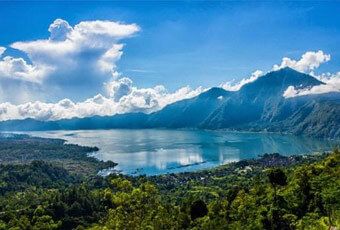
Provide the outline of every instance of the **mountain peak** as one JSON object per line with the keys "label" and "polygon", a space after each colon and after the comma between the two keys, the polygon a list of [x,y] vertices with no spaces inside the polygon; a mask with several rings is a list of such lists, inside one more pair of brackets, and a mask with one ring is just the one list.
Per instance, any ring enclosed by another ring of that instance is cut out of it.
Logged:
{"label": "mountain peak", "polygon": [[272,72],[280,72],[278,71],[287,72],[295,72],[302,73],[292,68],[287,66],[288,67],[284,67],[275,71]]}
{"label": "mountain peak", "polygon": [[202,93],[197,97],[201,98],[210,97],[214,97],[225,96],[229,94],[230,92],[223,89],[224,88],[217,87],[213,87],[208,90]]}
{"label": "mountain peak", "polygon": [[262,90],[267,91],[274,91],[280,94],[284,91],[290,86],[295,86],[293,87],[300,88],[311,87],[316,85],[325,84],[312,76],[295,70],[289,67],[284,68],[270,72],[254,81],[245,85],[241,89],[242,92],[249,91],[258,91]]}
{"label": "mountain peak", "polygon": [[307,75],[311,77],[313,77],[309,75],[302,72],[296,70],[290,67],[285,67],[283,68],[282,68],[268,72],[265,76],[271,74],[277,75],[281,75],[298,76]]}

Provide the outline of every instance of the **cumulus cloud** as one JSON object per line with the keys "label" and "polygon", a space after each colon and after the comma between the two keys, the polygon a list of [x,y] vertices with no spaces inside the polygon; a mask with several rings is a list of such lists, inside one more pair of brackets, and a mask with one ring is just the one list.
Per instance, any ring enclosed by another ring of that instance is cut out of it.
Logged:
{"label": "cumulus cloud", "polygon": [[156,86],[152,88],[139,88],[133,85],[131,79],[127,78],[123,78],[115,80],[109,84],[113,87],[109,87],[111,97],[106,97],[100,94],[80,102],[74,102],[69,99],[65,99],[61,100],[56,103],[45,103],[40,101],[30,102],[17,105],[8,102],[0,104],[0,120],[17,119],[32,118],[40,120],[56,120],[65,118],[80,117],[84,117],[96,115],[111,115],[132,112],[144,112],[148,113],[156,111],[173,102],[184,99],[190,98],[196,96],[205,90],[207,90],[200,87],[193,89],[187,86],[179,89],[174,92],[168,92],[164,86]]}
{"label": "cumulus cloud", "polygon": [[0,58],[2,55],[6,50],[6,48],[1,46],[0,47]]}
{"label": "cumulus cloud", "polygon": [[42,76],[47,74],[51,69],[51,68],[40,66],[40,67],[29,64],[22,58],[14,58],[10,56],[5,56],[0,62],[0,76],[3,77],[7,78],[11,78],[15,80],[29,81],[30,82],[40,83],[42,79]]}
{"label": "cumulus cloud", "polygon": [[252,82],[256,80],[260,77],[263,76],[263,71],[259,70],[257,70],[253,72],[249,78],[245,78],[240,81],[235,83],[235,80],[223,83],[219,86],[228,91],[236,91],[240,90],[240,88],[244,85]]}
{"label": "cumulus cloud", "polygon": [[[281,64],[274,65],[271,71],[276,71],[285,67],[289,67],[298,71],[309,74],[324,83],[316,86],[307,88],[297,89],[290,85],[284,92],[283,96],[287,98],[306,95],[313,94],[319,94],[331,92],[340,92],[340,72],[334,74],[328,73],[324,73],[317,76],[314,72],[320,65],[326,62],[330,61],[331,57],[330,55],[323,52],[324,51],[318,50],[320,51],[309,51],[304,53],[299,60],[294,60],[290,58],[286,57],[283,58]],[[264,75],[264,71],[259,70],[254,71],[249,78],[245,78],[240,81],[235,83],[235,80],[224,83],[220,85],[223,89],[230,91],[236,91],[240,90],[242,86],[248,83],[252,82],[256,80],[260,77]]]}
{"label": "cumulus cloud", "polygon": [[107,84],[107,89],[109,94],[113,101],[119,104],[119,113],[128,112],[151,112],[156,111],[162,108],[167,105],[175,102],[181,100],[194,97],[206,90],[202,86],[195,89],[191,89],[188,85],[179,89],[174,92],[170,92],[162,85],[158,85],[154,87],[150,88],[139,88],[133,85],[133,83],[131,79],[125,77],[117,80],[112,81]]}
{"label": "cumulus cloud", "polygon": [[122,106],[123,110],[139,112],[151,112],[156,111],[171,103],[196,96],[206,90],[201,87],[199,87],[193,90],[189,86],[183,87],[172,93],[169,93],[164,86],[160,85],[152,88],[143,88],[139,89],[133,86],[131,93],[123,97],[119,101],[120,105]]}
{"label": "cumulus cloud", "polygon": [[[171,103],[196,96],[207,89],[200,87],[192,90],[188,85],[170,93],[164,86],[160,85],[149,88],[137,88],[129,77],[120,77],[116,64],[123,54],[123,44],[118,43],[123,39],[132,36],[140,30],[136,24],[127,24],[109,21],[84,21],[72,26],[66,21],[58,18],[47,28],[50,33],[49,38],[32,41],[22,41],[14,42],[10,47],[26,53],[27,57],[15,57],[3,55],[7,48],[0,47],[0,99],[5,103],[0,103],[0,120],[32,118],[43,120],[56,120],[65,118],[82,117],[97,115],[111,115],[130,112],[144,112],[148,113],[156,111]],[[273,70],[277,70],[288,66],[302,72],[310,72],[316,69],[321,64],[330,60],[330,56],[322,51],[313,52],[309,51],[302,55],[301,60],[295,60],[285,57],[279,65],[274,65]],[[315,76],[327,84],[305,89],[297,89],[289,87],[283,96],[288,97],[334,91],[339,92],[339,72],[335,75],[327,74]],[[254,81],[263,75],[263,71],[257,70],[248,78],[243,79],[239,82],[232,81],[221,84],[224,89],[231,91],[237,91],[244,85]],[[43,100],[47,98],[56,103],[47,103]]]}
{"label": "cumulus cloud", "polygon": [[39,84],[49,89],[49,94],[52,94],[54,98],[70,97],[75,99],[88,97],[104,90],[103,84],[118,76],[116,68],[116,61],[119,60],[122,54],[123,45],[118,43],[120,40],[132,36],[141,29],[135,24],[124,24],[119,22],[105,21],[83,21],[72,27],[67,21],[60,19],[56,19],[48,28],[50,35],[48,39],[43,39],[32,41],[22,41],[14,42],[10,47],[21,51],[27,54],[28,59],[26,60],[21,57],[16,57],[6,56],[0,59],[0,80],[5,78],[17,81],[24,81]]}
{"label": "cumulus cloud", "polygon": [[52,40],[59,41],[63,41],[67,39],[67,35],[72,31],[72,28],[67,21],[60,19],[56,19],[49,27],[48,31],[50,32],[50,39]]}
{"label": "cumulus cloud", "polygon": [[[21,57],[3,56],[0,60],[0,99],[5,102],[0,104],[0,120],[32,118],[43,120],[55,120],[64,118],[83,117],[97,115],[111,115],[119,113],[134,112],[139,111],[148,113],[158,110],[169,104],[179,100],[193,97],[206,90],[201,87],[193,89],[187,86],[179,89],[174,92],[169,92],[165,87],[160,85],[149,88],[139,88],[135,86],[130,78],[120,76],[117,70],[116,63],[123,53],[123,44],[119,44],[120,40],[132,36],[141,29],[135,24],[127,24],[109,21],[83,21],[73,26],[63,19],[57,19],[47,28],[50,34],[49,38],[30,41],[22,41],[14,42],[10,47],[26,53],[28,57]],[[0,56],[7,49],[0,46]],[[46,99],[58,102],[52,103],[42,102]]]}
{"label": "cumulus cloud", "polygon": [[312,51],[307,52],[302,55],[300,60],[294,60],[284,56],[280,65],[274,65],[273,68],[274,71],[285,67],[289,67],[301,72],[309,74],[324,83],[316,86],[298,89],[293,86],[289,86],[285,91],[283,95],[286,98],[316,94],[320,94],[332,92],[340,92],[340,72],[335,74],[327,73],[323,73],[318,75],[313,72],[323,63],[327,62],[331,60],[331,55],[327,54],[320,50],[316,52]]}
{"label": "cumulus cloud", "polygon": [[326,54],[322,51],[320,50],[316,52],[310,51],[307,52],[302,55],[300,60],[294,60],[287,57],[283,57],[281,64],[273,66],[273,71],[278,70],[285,67],[289,67],[301,72],[308,73],[313,70],[317,68],[323,63],[328,62],[331,58],[330,54]]}
{"label": "cumulus cloud", "polygon": [[119,101],[119,99],[126,95],[130,94],[132,90],[132,80],[126,77],[115,80],[114,80],[106,84],[106,88],[108,93],[114,100],[115,101]]}
{"label": "cumulus cloud", "polygon": [[332,74],[328,73],[319,75],[321,76],[314,75],[314,77],[326,84],[321,84],[316,86],[310,87],[309,88],[297,89],[293,86],[289,86],[285,91],[283,95],[286,98],[309,95],[321,94],[333,92],[340,92],[340,72],[335,73],[337,74]]}

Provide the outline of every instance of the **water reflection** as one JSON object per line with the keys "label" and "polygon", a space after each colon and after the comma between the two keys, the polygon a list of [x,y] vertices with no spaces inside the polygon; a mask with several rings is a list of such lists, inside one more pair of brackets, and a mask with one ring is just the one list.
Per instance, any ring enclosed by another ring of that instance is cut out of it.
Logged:
{"label": "water reflection", "polygon": [[67,139],[68,143],[99,147],[101,150],[93,155],[102,160],[111,160],[118,163],[117,169],[128,174],[146,174],[150,175],[155,174],[197,170],[242,159],[253,158],[263,154],[276,152],[286,155],[311,153],[321,151],[330,150],[339,142],[287,135],[256,133],[248,133],[217,131],[167,130],[89,130],[85,131],[63,131],[41,132],[27,132],[30,134],[37,136]]}

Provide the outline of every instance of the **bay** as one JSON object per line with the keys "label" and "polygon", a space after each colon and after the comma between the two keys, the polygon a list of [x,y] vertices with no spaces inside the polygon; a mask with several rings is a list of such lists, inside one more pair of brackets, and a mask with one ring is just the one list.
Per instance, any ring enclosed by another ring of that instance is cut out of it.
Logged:
{"label": "bay", "polygon": [[40,131],[24,132],[33,136],[65,139],[69,143],[77,144],[87,146],[97,146],[100,150],[90,155],[104,161],[110,160],[119,164],[116,169],[125,174],[134,175],[146,174],[147,175],[153,175],[191,171],[213,167],[219,165],[246,159],[255,158],[266,153],[279,153],[283,155],[289,155],[310,154],[332,150],[335,146],[339,145],[339,141],[312,138],[270,133],[231,132],[227,131],[183,130],[141,129],[136,130],[120,129],[112,130],[88,130],[66,131]]}

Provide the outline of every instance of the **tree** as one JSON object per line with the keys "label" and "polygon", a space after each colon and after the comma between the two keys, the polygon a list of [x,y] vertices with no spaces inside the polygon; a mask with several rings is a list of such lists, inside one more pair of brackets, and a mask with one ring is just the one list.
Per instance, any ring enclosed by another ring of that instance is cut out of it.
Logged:
{"label": "tree", "polygon": [[270,215],[271,223],[271,228],[274,229],[287,229],[289,225],[283,219],[284,212],[281,208],[283,203],[284,203],[284,199],[279,200],[277,194],[277,187],[280,186],[286,186],[287,184],[287,178],[283,170],[278,168],[274,168],[276,169],[271,169],[268,173],[268,178],[270,183],[274,190],[274,201],[269,214]]}
{"label": "tree", "polygon": [[269,171],[268,176],[270,182],[273,187],[278,186],[283,186],[287,185],[287,178],[285,174],[282,169],[276,168]]}
{"label": "tree", "polygon": [[204,201],[201,200],[197,200],[192,203],[190,210],[191,219],[194,220],[196,219],[204,216],[207,215],[208,211],[207,206]]}
{"label": "tree", "polygon": [[287,185],[287,178],[285,174],[282,169],[276,168],[275,169],[271,169],[268,173],[268,177],[269,181],[274,189],[274,203],[276,203],[277,199],[277,186],[283,186]]}

